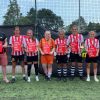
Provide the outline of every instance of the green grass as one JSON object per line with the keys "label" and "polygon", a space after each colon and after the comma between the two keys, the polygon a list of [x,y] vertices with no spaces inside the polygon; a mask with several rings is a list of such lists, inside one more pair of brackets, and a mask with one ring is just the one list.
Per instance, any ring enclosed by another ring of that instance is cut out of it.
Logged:
{"label": "green grass", "polygon": [[[18,76],[17,74],[17,79],[16,83],[10,84],[8,84],[1,82],[0,87],[0,100],[100,100],[100,83],[98,83],[94,82],[93,78],[92,76],[91,82],[87,82],[79,80],[79,78],[75,78],[75,80],[73,81],[68,80],[67,82],[59,81],[59,82],[55,79],[57,78],[52,78],[52,81],[48,82],[45,79],[44,81],[44,77],[40,75],[40,81],[38,82],[37,83],[34,79],[34,78],[33,74],[31,78],[32,82],[30,83],[25,82],[20,78],[22,78],[20,74]],[[9,75],[8,76],[11,80],[11,75]],[[1,78],[2,76],[0,75],[0,79],[3,79]],[[100,76],[99,77],[100,79]]]}

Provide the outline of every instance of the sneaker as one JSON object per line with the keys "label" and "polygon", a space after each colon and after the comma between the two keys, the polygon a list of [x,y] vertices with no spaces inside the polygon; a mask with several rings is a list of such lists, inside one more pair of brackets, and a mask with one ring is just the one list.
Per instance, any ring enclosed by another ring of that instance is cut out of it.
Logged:
{"label": "sneaker", "polygon": [[90,78],[88,76],[86,80],[88,82],[90,82]]}
{"label": "sneaker", "polygon": [[49,77],[48,76],[47,81],[51,81],[51,78]]}
{"label": "sneaker", "polygon": [[94,78],[95,82],[99,82],[99,79],[96,77]]}
{"label": "sneaker", "polygon": [[45,76],[45,80],[48,80],[48,76]]}
{"label": "sneaker", "polygon": [[29,82],[31,82],[30,77],[28,77],[27,82],[31,83]]}
{"label": "sneaker", "polygon": [[16,79],[14,78],[12,78],[11,83],[15,83]]}
{"label": "sneaker", "polygon": [[23,80],[26,81],[27,81],[26,77],[24,75]]}
{"label": "sneaker", "polygon": [[38,76],[35,77],[36,81],[40,81],[39,80]]}

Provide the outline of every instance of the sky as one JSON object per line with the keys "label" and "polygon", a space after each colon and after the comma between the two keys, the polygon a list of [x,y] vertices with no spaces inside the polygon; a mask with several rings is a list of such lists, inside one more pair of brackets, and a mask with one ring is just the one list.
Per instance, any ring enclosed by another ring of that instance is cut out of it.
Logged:
{"label": "sky", "polygon": [[[38,10],[44,8],[52,10],[56,15],[61,16],[62,20],[63,18],[64,24],[65,26],[71,24],[72,22],[73,21],[77,19],[78,19],[79,15],[79,4],[78,2],[79,0],[37,0],[37,8]],[[81,4],[81,17],[82,15],[87,23],[91,21],[92,22],[100,22],[100,0],[80,0],[81,1],[80,6]],[[30,9],[30,8],[34,7],[35,4],[34,3],[35,0],[17,0],[18,3],[20,8],[21,13],[25,16]],[[3,17],[7,11],[8,6],[9,4],[9,0],[0,0],[0,25],[2,25],[4,19],[3,18]]]}

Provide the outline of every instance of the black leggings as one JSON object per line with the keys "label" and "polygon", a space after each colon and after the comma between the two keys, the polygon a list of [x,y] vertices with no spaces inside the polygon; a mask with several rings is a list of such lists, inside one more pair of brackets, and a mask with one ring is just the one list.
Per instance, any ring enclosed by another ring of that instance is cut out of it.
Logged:
{"label": "black leggings", "polygon": [[[27,75],[30,76],[31,74],[31,70],[32,64],[28,64],[27,71]],[[38,64],[34,64],[35,71],[35,75],[38,75]]]}

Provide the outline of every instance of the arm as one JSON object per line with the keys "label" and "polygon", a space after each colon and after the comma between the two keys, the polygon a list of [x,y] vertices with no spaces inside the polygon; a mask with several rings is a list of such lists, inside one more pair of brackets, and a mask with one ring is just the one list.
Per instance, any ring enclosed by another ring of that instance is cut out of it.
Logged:
{"label": "arm", "polygon": [[52,45],[53,47],[50,53],[52,55],[54,53],[55,49],[55,43],[53,39],[52,41]]}
{"label": "arm", "polygon": [[39,45],[39,50],[42,55],[44,55],[44,53],[42,49],[42,40],[41,38]]}
{"label": "arm", "polygon": [[95,55],[99,56],[99,41],[98,39],[97,48],[97,54]]}
{"label": "arm", "polygon": [[3,46],[5,48],[7,48],[7,38],[4,40],[5,42]]}

